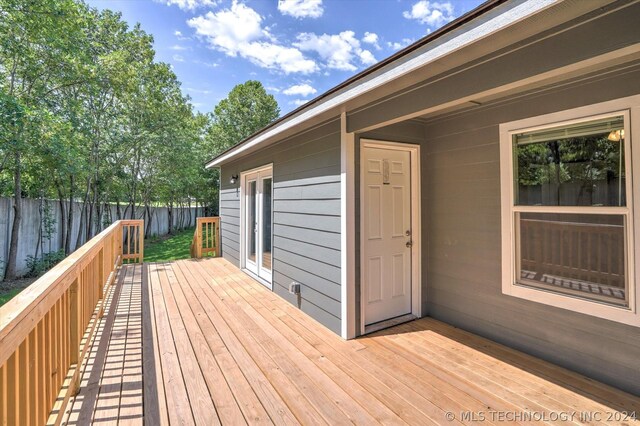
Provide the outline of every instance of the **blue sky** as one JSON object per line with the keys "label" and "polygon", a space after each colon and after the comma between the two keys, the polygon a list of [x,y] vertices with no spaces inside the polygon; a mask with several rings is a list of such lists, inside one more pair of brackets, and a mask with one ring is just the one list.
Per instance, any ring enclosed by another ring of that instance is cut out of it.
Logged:
{"label": "blue sky", "polygon": [[108,8],[122,12],[123,18],[132,25],[139,22],[144,30],[153,35],[157,60],[170,63],[182,84],[182,91],[191,97],[194,107],[201,112],[209,112],[235,85],[251,79],[259,80],[277,100],[283,114],[311,99],[480,4],[482,0],[279,0],[88,0],[89,5],[100,8]]}

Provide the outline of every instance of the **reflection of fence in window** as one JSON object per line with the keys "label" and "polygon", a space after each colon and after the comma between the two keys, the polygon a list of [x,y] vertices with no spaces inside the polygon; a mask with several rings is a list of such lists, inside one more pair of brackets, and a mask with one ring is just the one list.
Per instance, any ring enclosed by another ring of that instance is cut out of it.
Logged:
{"label": "reflection of fence in window", "polygon": [[619,223],[585,223],[562,220],[543,220],[522,217],[520,221],[520,241],[521,269],[520,278],[524,283],[618,304],[626,304],[625,249],[625,233],[623,220],[619,216]]}
{"label": "reflection of fence in window", "polygon": [[547,183],[536,185],[519,185],[518,189],[519,205],[536,206],[536,205],[553,206],[609,206],[626,205],[625,192],[620,193],[619,187],[625,187],[625,179],[612,178],[607,180],[566,182],[560,184],[552,183]]}

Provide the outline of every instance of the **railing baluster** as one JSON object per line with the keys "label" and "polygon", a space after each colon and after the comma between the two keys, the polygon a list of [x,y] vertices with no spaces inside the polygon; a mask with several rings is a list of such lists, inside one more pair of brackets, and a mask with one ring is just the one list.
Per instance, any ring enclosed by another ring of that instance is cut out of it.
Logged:
{"label": "railing baluster", "polygon": [[18,388],[18,397],[20,401],[19,415],[20,423],[18,424],[29,424],[28,395],[29,370],[28,361],[29,341],[27,337],[22,343],[19,348],[18,355],[18,372],[17,372],[19,379],[17,384]]}
{"label": "railing baluster", "polygon": [[6,414],[7,424],[19,424],[19,404],[20,404],[18,392],[18,379],[17,375],[19,370],[18,362],[19,348],[17,349],[5,364],[7,369],[7,385],[5,389],[7,401],[9,403],[13,402],[15,405],[13,409],[9,408]]}
{"label": "railing baluster", "polygon": [[0,366],[0,424],[4,425],[8,424],[7,417],[7,387],[6,370],[7,370],[6,366]]}
{"label": "railing baluster", "polygon": [[38,418],[37,391],[38,378],[37,374],[38,369],[37,360],[38,344],[37,327],[29,334],[28,347],[29,381],[27,394],[28,402],[28,411],[31,415],[30,424],[39,424]]}
{"label": "railing baluster", "polygon": [[39,415],[38,416],[38,423],[41,424],[45,422],[47,418],[46,391],[46,385],[47,383],[45,369],[46,358],[45,354],[46,350],[45,341],[45,324],[44,320],[40,320],[37,326],[38,334],[38,344],[41,349],[38,354],[38,382],[37,401]]}

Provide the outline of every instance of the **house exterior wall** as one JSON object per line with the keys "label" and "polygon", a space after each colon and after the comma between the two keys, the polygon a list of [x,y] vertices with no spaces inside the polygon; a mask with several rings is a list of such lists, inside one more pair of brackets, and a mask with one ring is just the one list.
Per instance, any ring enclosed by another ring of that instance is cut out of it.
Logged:
{"label": "house exterior wall", "polygon": [[[501,217],[499,135],[499,123],[507,122],[633,95],[640,93],[640,65],[613,74],[528,96],[514,98],[426,123],[425,128],[426,141],[423,146],[423,171],[422,186],[426,191],[422,206],[425,233],[429,250],[423,264],[426,313],[431,316],[634,393],[640,394],[640,328],[610,321],[504,295],[501,286]],[[640,143],[640,136],[636,134],[631,144]]]}
{"label": "house exterior wall", "polygon": [[[220,204],[222,255],[235,265],[240,266],[240,182],[230,184],[231,176],[268,164],[273,164],[273,291],[336,333],[340,333],[341,299],[340,279],[340,121],[337,119],[235,161],[222,166]],[[289,285],[293,280],[301,284],[300,298],[289,293]]]}
{"label": "house exterior wall", "polygon": [[[640,329],[578,313],[502,295],[499,127],[501,123],[596,103],[640,93],[640,67],[625,65],[625,69],[611,69],[575,79],[579,82],[558,84],[553,88],[531,85],[526,93],[516,93],[465,112],[458,112],[425,121],[407,121],[356,135],[356,196],[359,192],[359,140],[365,138],[421,144],[423,313],[640,395]],[[246,170],[272,163],[274,176],[274,226],[273,279],[274,291],[338,334],[340,330],[340,239],[340,123],[337,119],[222,166],[220,213],[222,217],[222,256],[239,266],[240,184],[230,185],[229,178]],[[609,13],[598,12],[504,49],[443,76],[435,76],[409,89],[347,114],[347,130],[351,132],[434,110],[440,105],[527,78],[638,43],[637,19],[640,3],[620,2],[607,8],[626,7]],[[356,268],[356,324],[360,324],[359,197],[355,197]],[[288,293],[288,284],[295,280],[303,285],[300,299]]]}

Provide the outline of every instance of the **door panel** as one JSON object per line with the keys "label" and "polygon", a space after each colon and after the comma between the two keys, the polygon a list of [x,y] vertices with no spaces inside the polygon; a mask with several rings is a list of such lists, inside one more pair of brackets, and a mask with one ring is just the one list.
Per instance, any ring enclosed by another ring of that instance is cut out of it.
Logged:
{"label": "door panel", "polygon": [[262,231],[261,242],[261,257],[262,255],[261,267],[264,271],[262,275],[266,274],[272,270],[272,178],[270,177],[261,178],[262,201],[261,222]]}
{"label": "door panel", "polygon": [[365,296],[363,316],[365,325],[411,313],[411,261],[412,255],[411,236],[411,156],[409,152],[401,150],[365,147],[361,164],[365,165],[362,184],[364,200],[361,200],[364,238],[362,240],[363,261],[362,285]]}
{"label": "door panel", "polygon": [[368,197],[367,208],[369,215],[368,226],[365,228],[369,230],[367,237],[370,240],[382,238],[382,228],[381,211],[382,207],[381,203],[382,197],[382,188],[378,185],[368,185]]}
{"label": "door panel", "polygon": [[368,302],[372,303],[381,301],[382,297],[382,258],[378,256],[379,257],[369,257],[368,262],[369,279],[368,284]]}
{"label": "door panel", "polygon": [[257,201],[257,189],[256,180],[252,180],[247,182],[247,219],[246,223],[247,249],[247,267],[257,272],[257,269],[255,268],[257,251],[256,245],[257,223],[256,219]]}
{"label": "door panel", "polygon": [[272,170],[271,167],[243,174],[243,189],[245,198],[243,215],[244,219],[243,223],[245,248],[242,255],[244,268],[270,283],[272,279],[272,209],[272,201],[273,185]]}

